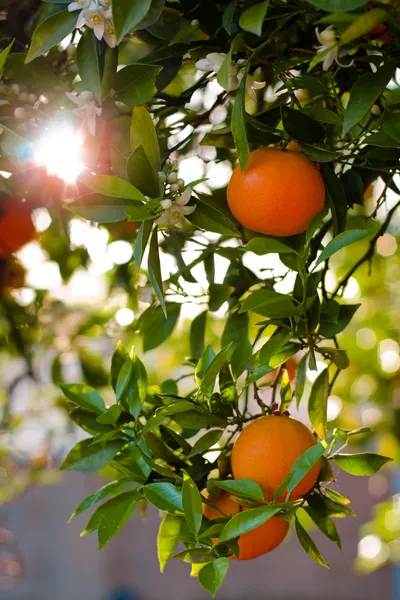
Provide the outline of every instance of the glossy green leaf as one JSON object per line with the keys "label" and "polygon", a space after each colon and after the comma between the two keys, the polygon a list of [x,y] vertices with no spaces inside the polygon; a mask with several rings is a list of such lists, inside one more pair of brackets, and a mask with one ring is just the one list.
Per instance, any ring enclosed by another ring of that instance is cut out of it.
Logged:
{"label": "glossy green leaf", "polygon": [[276,514],[279,512],[280,508],[272,505],[270,506],[264,506],[251,509],[239,513],[232,518],[225,526],[219,538],[218,543],[232,539],[250,531],[265,523]]}
{"label": "glossy green leaf", "polygon": [[309,4],[314,6],[327,12],[343,12],[350,11],[354,10],[363,6],[369,2],[369,0],[307,0]]}
{"label": "glossy green leaf", "polygon": [[189,527],[193,533],[197,536],[201,526],[202,520],[202,500],[201,495],[197,487],[189,475],[185,472],[183,472],[183,476],[182,501],[185,518]]}
{"label": "glossy green leaf", "polygon": [[236,480],[231,480],[221,481],[217,480],[213,480],[213,484],[235,496],[257,500],[264,501],[264,494],[262,490],[258,484],[253,481],[246,479],[240,479]]}
{"label": "glossy green leaf", "polygon": [[131,414],[132,414],[135,419],[140,415],[142,408],[147,396],[147,373],[144,365],[140,359],[135,355],[132,359],[132,371],[127,390],[127,404]]}
{"label": "glossy green leaf", "polygon": [[328,109],[320,107],[306,107],[302,109],[303,113],[311,117],[317,121],[321,122],[340,126],[342,124],[342,120],[340,116],[336,113]]}
{"label": "glossy green leaf", "polygon": [[263,316],[273,318],[279,318],[296,315],[296,308],[291,298],[287,296],[274,291],[274,290],[263,289],[254,291],[245,299],[240,308],[240,312],[251,311]]}
{"label": "glossy green leaf", "polygon": [[215,357],[206,369],[201,379],[200,389],[205,392],[213,385],[221,369],[223,364],[227,359],[232,347],[232,343],[222,349]]}
{"label": "glossy green leaf", "polygon": [[325,514],[319,511],[312,507],[307,507],[304,509],[312,520],[327,538],[334,542],[338,545],[339,549],[341,549],[341,542],[335,523]]}
{"label": "glossy green leaf", "polygon": [[94,221],[98,223],[112,223],[126,220],[125,209],[131,204],[132,200],[127,201],[126,199],[108,197],[93,193],[81,196],[73,202],[64,205],[65,208],[73,213],[78,215],[87,220]]}
{"label": "glossy green leaf", "polygon": [[295,528],[298,539],[301,545],[305,551],[311,558],[317,562],[322,566],[326,568],[330,568],[328,564],[323,558],[313,540],[299,522],[297,518],[295,518]]}
{"label": "glossy green leaf", "polygon": [[117,441],[112,441],[108,442],[103,445],[91,445],[92,439],[89,438],[77,443],[70,451],[60,467],[60,470],[65,470],[87,472],[95,472],[100,470],[106,466],[109,461],[113,459],[116,454],[123,446],[123,442]]}
{"label": "glossy green leaf", "polygon": [[158,240],[158,228],[155,226],[150,240],[150,244],[148,264],[148,274],[151,284],[163,310],[165,317],[167,317],[167,311],[164,296],[159,253]]}
{"label": "glossy green leaf", "polygon": [[[139,492],[126,492],[109,501],[109,505],[98,529],[98,533],[99,549],[103,548],[122,528],[133,514],[137,502],[140,497]],[[107,503],[103,506],[106,511]]]}
{"label": "glossy green leaf", "polygon": [[214,597],[219,588],[222,584],[228,572],[230,564],[230,559],[222,557],[211,562],[202,567],[198,574],[199,583]]}
{"label": "glossy green leaf", "polygon": [[222,19],[222,23],[224,28],[229,35],[231,35],[232,24],[234,15],[238,1],[239,0],[231,0],[231,1],[226,7],[223,14]]}
{"label": "glossy green leaf", "polygon": [[157,551],[160,568],[160,572],[163,573],[168,561],[174,553],[175,549],[179,542],[181,529],[182,517],[167,513],[163,518],[160,525],[157,538]]}
{"label": "glossy green leaf", "polygon": [[182,498],[182,492],[174,485],[168,482],[158,482],[146,485],[143,489],[144,495],[149,502],[161,510],[174,513],[183,511]]}
{"label": "glossy green leaf", "polygon": [[144,252],[151,234],[153,223],[152,221],[146,221],[141,224],[136,238],[135,251],[135,262],[138,269],[140,268],[143,257]]}
{"label": "glossy green leaf", "polygon": [[343,232],[346,226],[347,214],[347,201],[344,189],[341,181],[337,176],[331,166],[323,163],[320,167],[325,183],[328,200],[328,205],[331,210],[334,227],[334,234],[337,235],[342,232]]}
{"label": "glossy green leaf", "polygon": [[324,369],[318,376],[314,382],[311,389],[308,405],[308,412],[311,424],[321,439],[325,439],[326,435],[327,413],[327,403],[329,387],[329,378],[328,369]]}
{"label": "glossy green leaf", "polygon": [[142,192],[130,183],[113,175],[89,175],[84,178],[83,182],[91,189],[96,192],[105,196],[106,196],[134,201],[146,202],[146,199]]}
{"label": "glossy green leaf", "polygon": [[200,199],[196,199],[196,209],[192,214],[188,216],[188,220],[195,226],[205,230],[229,236],[240,237],[240,234],[233,223],[228,217],[217,210],[209,204],[207,204]]}
{"label": "glossy green leaf", "polygon": [[395,61],[390,61],[377,69],[376,73],[368,73],[357,79],[350,91],[350,97],[345,112],[343,130],[343,135],[346,135],[353,126],[360,122],[385,89],[394,74],[396,67]]}
{"label": "glossy green leaf", "polygon": [[242,29],[257,36],[261,36],[262,32],[263,23],[267,13],[269,5],[269,0],[263,1],[265,2],[260,2],[246,9],[241,15],[239,20],[239,24]]}
{"label": "glossy green leaf", "polygon": [[62,390],[67,399],[84,409],[95,413],[100,414],[104,412],[106,408],[103,398],[99,395],[97,391],[90,387],[84,384],[59,384],[60,389]]}
{"label": "glossy green leaf", "polygon": [[210,283],[209,288],[209,294],[210,298],[209,301],[209,305],[210,311],[217,311],[228,299],[232,291],[232,287],[227,284],[222,283],[220,284],[214,283]]}
{"label": "glossy green leaf", "polygon": [[321,125],[311,117],[300,110],[295,110],[290,108],[285,105],[281,105],[281,114],[283,127],[290,137],[298,141],[311,144],[320,142],[324,138],[325,132]]}
{"label": "glossy green leaf", "polygon": [[98,423],[103,424],[108,424],[116,426],[118,420],[121,414],[122,410],[121,406],[117,404],[113,404],[108,408],[106,412],[103,413],[96,419]]}
{"label": "glossy green leaf", "polygon": [[327,496],[334,501],[347,505],[348,504],[350,504],[350,500],[335,490],[334,490],[330,488],[325,488],[324,490]]}
{"label": "glossy green leaf", "polygon": [[189,457],[192,457],[202,453],[210,448],[216,444],[222,437],[223,431],[219,430],[210,430],[195,442],[189,455]]}
{"label": "glossy green leaf", "polygon": [[150,161],[144,149],[143,145],[139,145],[129,156],[127,162],[127,170],[128,176],[132,184],[142,193],[151,198],[156,198],[160,196],[161,190],[159,175]]}
{"label": "glossy green leaf", "polygon": [[133,64],[126,67],[117,72],[114,81],[114,88],[117,93],[119,99],[128,106],[132,107],[143,104],[151,100],[155,94],[157,90],[155,83],[156,78],[162,69],[160,65],[150,65],[139,63],[141,64]]}
{"label": "glossy green leaf", "polygon": [[70,522],[79,514],[80,514],[104,498],[108,495],[111,494],[117,490],[122,486],[126,484],[126,481],[122,480],[117,480],[109,483],[105,485],[95,492],[83,500],[75,510],[70,517],[68,522]]}
{"label": "glossy green leaf", "polygon": [[341,233],[329,242],[319,256],[317,261],[317,265],[326,260],[341,249],[355,242],[366,238],[376,233],[379,228],[379,223],[375,221],[371,220],[368,227],[364,229],[349,229]]}
{"label": "glossy green leaf", "polygon": [[248,335],[249,319],[247,313],[232,312],[227,319],[222,335],[221,342],[222,348],[232,343],[233,347],[244,344],[245,345],[248,340]]}
{"label": "glossy green leaf", "polygon": [[191,356],[194,358],[200,358],[204,350],[205,340],[205,336],[207,316],[207,311],[204,311],[197,316],[192,322],[190,330],[190,342]]}
{"label": "glossy green leaf", "polygon": [[260,361],[263,363],[269,363],[270,358],[287,344],[290,340],[292,336],[290,331],[285,328],[276,331],[266,343],[262,347],[260,351]]}
{"label": "glossy green leaf", "polygon": [[145,352],[157,347],[165,341],[170,336],[174,329],[178,320],[181,308],[181,304],[169,303],[166,305],[167,309],[167,316],[166,318],[161,306],[154,307],[149,307],[141,316],[138,323],[138,328],[142,335],[143,339],[143,348]]}
{"label": "glossy green leaf", "polygon": [[68,36],[75,27],[78,17],[77,12],[69,12],[65,10],[49,17],[40,23],[34,31],[32,36],[31,43],[25,62],[29,63],[39,56],[45,53],[53,47],[57,45]]}
{"label": "glossy green leaf", "polygon": [[116,398],[117,402],[123,401],[126,395],[130,380],[132,375],[133,369],[133,364],[132,360],[130,356],[128,356],[121,368],[119,372],[116,384]]}
{"label": "glossy green leaf", "polygon": [[0,79],[3,75],[4,67],[9,54],[14,42],[12,41],[0,54]]}
{"label": "glossy green leaf", "polygon": [[156,171],[160,171],[160,152],[158,140],[153,120],[148,111],[142,106],[137,106],[133,108],[130,127],[130,146],[132,153],[140,146],[142,146],[145,153],[152,166]]}
{"label": "glossy green leaf", "polygon": [[151,6],[151,0],[136,0],[132,4],[131,0],[113,0],[112,5],[112,13],[118,44],[123,39],[126,34],[134,30],[146,16]]}
{"label": "glossy green leaf", "polygon": [[378,472],[383,465],[393,460],[392,458],[386,457],[381,455],[370,453],[348,454],[341,454],[335,454],[331,457],[337,465],[343,470],[352,475],[359,476],[370,476]]}
{"label": "glossy green leaf", "polygon": [[247,137],[245,113],[245,91],[246,73],[245,73],[236,94],[232,111],[231,122],[231,128],[240,165],[241,171],[245,171],[249,160],[250,152]]}
{"label": "glossy green leaf", "polygon": [[244,249],[246,251],[252,252],[260,256],[270,253],[287,254],[285,253],[297,254],[295,250],[275,238],[262,237],[255,237],[247,243]]}
{"label": "glossy green leaf", "polygon": [[280,497],[284,491],[289,497],[292,492],[305,476],[320,459],[326,449],[326,444],[320,442],[312,446],[303,452],[295,461],[290,471],[274,494],[275,499]]}
{"label": "glossy green leaf", "polygon": [[308,352],[302,358],[299,363],[297,367],[295,386],[296,406],[298,407],[302,398],[304,391],[306,380],[307,363],[308,359]]}
{"label": "glossy green leaf", "polygon": [[100,99],[101,93],[101,81],[98,42],[92,29],[87,28],[83,34],[78,44],[76,57],[79,75],[85,90],[93,92],[96,98]]}
{"label": "glossy green leaf", "polygon": [[119,373],[126,360],[129,359],[129,354],[123,346],[122,342],[118,341],[117,347],[113,354],[111,362],[111,380],[114,391],[116,390],[116,387]]}

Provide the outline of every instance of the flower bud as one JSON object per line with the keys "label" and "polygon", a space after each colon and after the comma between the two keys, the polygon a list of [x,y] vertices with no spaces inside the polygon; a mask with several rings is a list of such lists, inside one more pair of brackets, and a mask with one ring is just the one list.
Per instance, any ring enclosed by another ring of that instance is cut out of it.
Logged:
{"label": "flower bud", "polygon": [[14,117],[18,119],[23,119],[27,117],[27,115],[26,111],[24,107],[16,107],[14,111]]}
{"label": "flower bud", "polygon": [[166,181],[166,175],[163,171],[159,171],[161,172],[158,172],[159,179],[161,183],[165,183]]}
{"label": "flower bud", "polygon": [[175,183],[170,185],[170,189],[171,193],[175,194],[175,193],[179,192],[180,187],[178,183]]}
{"label": "flower bud", "polygon": [[376,116],[380,116],[381,115],[381,111],[380,107],[376,104],[374,104],[371,108],[370,110],[372,114]]}
{"label": "flower bud", "polygon": [[177,183],[179,187],[180,188],[184,187],[185,183],[183,179],[179,178],[177,181]]}
{"label": "flower bud", "polygon": [[169,199],[165,199],[161,201],[161,207],[166,210],[170,208],[172,205],[172,201]]}
{"label": "flower bud", "polygon": [[167,181],[169,184],[173,184],[176,183],[178,178],[177,177],[176,173],[170,173],[167,177]]}

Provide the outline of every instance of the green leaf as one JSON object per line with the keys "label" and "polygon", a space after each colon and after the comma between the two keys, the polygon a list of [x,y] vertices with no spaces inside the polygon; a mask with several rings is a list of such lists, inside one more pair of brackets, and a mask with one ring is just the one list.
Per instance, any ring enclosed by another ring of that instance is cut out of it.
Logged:
{"label": "green leaf", "polygon": [[8,56],[11,49],[13,45],[14,41],[12,41],[0,54],[0,79],[3,75],[4,67]]}
{"label": "green leaf", "polygon": [[90,175],[84,177],[83,182],[92,190],[105,196],[124,199],[134,201],[146,202],[146,199],[142,192],[130,183],[113,175]]}
{"label": "green leaf", "polygon": [[217,210],[209,204],[207,204],[200,198],[195,200],[197,205],[195,212],[188,216],[188,219],[192,224],[201,229],[229,236],[240,237],[240,233],[232,222],[228,217]]}
{"label": "green leaf", "polygon": [[306,375],[307,367],[308,353],[302,357],[297,367],[295,386],[296,406],[298,407],[300,403],[301,399],[303,395],[306,381]]}
{"label": "green leaf", "polygon": [[142,435],[154,429],[159,427],[161,424],[165,422],[166,418],[166,416],[162,415],[158,415],[151,417],[147,422],[141,431]]}
{"label": "green leaf", "polygon": [[[356,513],[346,506],[345,506],[338,502],[332,501],[329,497],[312,496],[308,498],[308,503],[314,507],[316,504],[318,508],[322,499],[322,504],[327,514],[333,517],[338,518],[343,518],[346,516],[356,516]],[[318,502],[315,501],[318,499]]]}
{"label": "green leaf", "polygon": [[97,40],[92,29],[86,28],[78,44],[76,58],[79,75],[81,79],[84,90],[91,91],[98,100],[101,96],[101,81],[99,57],[98,41]]}
{"label": "green leaf", "polygon": [[355,242],[375,234],[379,229],[379,222],[371,220],[366,223],[366,229],[349,229],[341,233],[331,240],[320,254],[316,263],[317,265],[324,261],[344,247]]}
{"label": "green leaf", "polygon": [[343,232],[346,226],[347,212],[347,201],[344,189],[341,181],[337,176],[331,166],[323,163],[320,167],[324,178],[328,199],[328,204],[331,210],[334,227],[334,231],[335,235]]}
{"label": "green leaf", "polygon": [[351,88],[349,101],[345,110],[343,130],[343,136],[347,134],[352,127],[361,121],[368,112],[389,83],[393,76],[396,68],[396,63],[392,60],[377,69],[376,73],[368,73],[359,78]]}
{"label": "green leaf", "polygon": [[290,471],[274,494],[275,499],[280,497],[282,493],[286,491],[288,497],[305,476],[320,459],[326,449],[326,444],[321,442],[310,447],[299,456],[294,463]]}
{"label": "green leaf", "polygon": [[144,253],[148,240],[149,240],[153,225],[153,221],[146,221],[141,224],[136,238],[135,251],[135,261],[137,269],[140,268]]}
{"label": "green leaf", "polygon": [[330,488],[324,488],[324,490],[327,496],[334,501],[347,505],[348,504],[350,504],[350,500],[345,497],[341,494],[335,490],[333,490]]}
{"label": "green leaf", "polygon": [[191,356],[194,358],[200,358],[204,350],[205,340],[205,336],[207,316],[207,311],[204,311],[197,316],[192,322],[190,329],[190,340]]}
{"label": "green leaf", "polygon": [[263,289],[254,291],[245,299],[240,308],[240,312],[251,311],[263,316],[273,318],[279,318],[296,315],[297,311],[296,308],[290,297],[271,290]]}
{"label": "green leaf", "polygon": [[319,333],[324,336],[328,338],[332,338],[345,329],[350,322],[353,317],[355,313],[361,305],[357,304],[355,305],[339,305],[339,311],[338,316],[336,322],[328,321],[322,321],[320,326]]}
{"label": "green leaf", "polygon": [[160,525],[157,538],[157,551],[160,568],[160,572],[163,573],[168,561],[174,553],[176,547],[179,543],[182,519],[181,517],[167,513],[164,517]]}
{"label": "green leaf", "polygon": [[250,152],[247,138],[245,112],[245,89],[247,72],[245,72],[238,88],[234,102],[231,120],[231,128],[240,165],[241,171],[245,171],[249,160]]}
{"label": "green leaf", "polygon": [[309,506],[304,509],[313,521],[326,537],[337,544],[340,550],[341,548],[341,542],[335,523],[324,513],[319,511],[312,507]]}
{"label": "green leaf", "polygon": [[242,29],[257,36],[261,36],[262,32],[263,23],[267,13],[269,5],[269,0],[262,2],[258,3],[246,9],[241,15],[239,20],[239,24]]}
{"label": "green leaf", "polygon": [[373,8],[367,12],[358,16],[358,18],[351,23],[340,36],[340,44],[350,44],[352,41],[369,33],[378,25],[386,21],[390,18],[386,10],[382,8]]}
{"label": "green leaf", "polygon": [[327,12],[346,12],[354,10],[363,6],[369,2],[369,0],[308,0],[308,3],[314,6]]}
{"label": "green leaf", "polygon": [[110,198],[96,194],[85,194],[75,201],[63,206],[73,213],[78,215],[85,219],[101,223],[111,223],[126,220],[126,216],[125,211],[130,202],[126,200],[118,198]]}
{"label": "green leaf", "polygon": [[155,85],[155,81],[157,76],[162,69],[162,66],[156,65],[141,64],[133,64],[126,67],[117,72],[114,81],[114,88],[117,93],[119,99],[128,106],[132,107],[143,104],[150,101],[156,93],[157,89]]}
{"label": "green leaf", "polygon": [[205,563],[213,561],[215,557],[211,552],[209,548],[190,548],[176,554],[173,558],[176,559],[185,561],[185,562],[201,566]]}
{"label": "green leaf", "polygon": [[133,370],[133,364],[132,360],[130,356],[128,356],[121,368],[119,372],[116,384],[116,400],[119,404],[125,397],[132,374]]}
{"label": "green leaf", "polygon": [[361,453],[357,454],[335,454],[331,457],[338,466],[343,470],[352,475],[359,476],[370,476],[378,472],[383,465],[393,460],[392,458],[387,457],[371,453]]}
{"label": "green leaf", "polygon": [[219,588],[222,584],[228,572],[230,564],[230,559],[222,557],[211,562],[202,567],[198,574],[199,583],[214,597]]}
{"label": "green leaf", "polygon": [[230,74],[232,59],[232,44],[228,53],[227,53],[223,62],[217,73],[217,80],[220,86],[227,91],[229,91],[229,82]]}
{"label": "green leaf", "polygon": [[254,500],[259,500],[264,501],[264,494],[262,490],[258,484],[253,481],[246,479],[239,479],[237,480],[228,480],[224,481],[214,480],[211,482],[218,487],[226,491],[235,496],[242,497]]}
{"label": "green leaf", "polygon": [[85,472],[95,472],[100,470],[106,466],[108,462],[114,458],[116,454],[123,447],[123,442],[119,441],[111,441],[102,445],[91,445],[93,440],[90,438],[77,443],[70,451],[60,467],[60,470],[65,470]]}
{"label": "green leaf", "polygon": [[203,376],[202,376],[200,388],[205,393],[214,383],[224,363],[227,359],[227,357],[232,347],[232,343],[223,348],[215,357],[210,364],[206,369]]}
{"label": "green leaf", "polygon": [[202,453],[207,450],[219,441],[222,437],[223,431],[219,430],[210,430],[195,442],[189,455],[189,457],[192,457]]}
{"label": "green leaf", "polygon": [[210,295],[209,304],[210,311],[216,311],[220,309],[223,304],[227,301],[232,292],[233,288],[227,284],[221,283],[220,284],[214,283],[210,283],[209,288],[209,297]]}
{"label": "green leaf", "polygon": [[135,419],[139,416],[142,410],[143,403],[145,402],[147,395],[147,373],[144,365],[140,359],[135,355],[132,359],[132,371],[127,391],[127,403],[131,413]]}
{"label": "green leaf", "polygon": [[152,166],[156,171],[160,171],[160,152],[158,140],[153,120],[148,111],[142,106],[137,106],[133,108],[130,127],[130,146],[132,153],[140,146],[142,146],[145,153]]}
{"label": "green leaf", "polygon": [[86,410],[99,414],[103,413],[106,409],[106,407],[103,399],[96,390],[84,384],[59,384],[60,388],[68,400]]}
{"label": "green leaf", "polygon": [[158,174],[147,156],[143,146],[139,145],[129,156],[127,162],[127,171],[129,179],[139,191],[151,198],[156,198],[160,196],[161,192],[160,180]]}
{"label": "green leaf", "polygon": [[117,380],[122,367],[127,359],[129,359],[129,354],[123,346],[122,342],[118,341],[117,347],[113,354],[111,362],[111,380],[114,391],[116,390]]}
{"label": "green leaf", "polygon": [[327,411],[327,403],[329,387],[329,378],[328,369],[324,369],[318,376],[314,382],[311,389],[308,406],[308,412],[311,424],[320,438],[325,439],[326,437]]}
{"label": "green leaf", "polygon": [[197,487],[194,482],[184,470],[183,475],[182,501],[185,518],[189,527],[196,537],[201,527],[202,519],[202,497]]}
{"label": "green leaf", "polygon": [[34,31],[32,35],[31,44],[25,62],[29,63],[39,56],[45,53],[53,47],[57,45],[69,35],[76,25],[78,16],[76,12],[68,12],[68,9],[53,15],[42,21]]}
{"label": "green leaf", "polygon": [[231,343],[237,348],[240,345],[245,345],[248,340],[248,327],[249,319],[247,313],[232,312],[229,316],[227,320],[222,334],[221,343],[222,347],[225,347]]}
{"label": "green leaf", "polygon": [[324,130],[320,124],[311,117],[299,110],[295,110],[281,104],[281,114],[283,127],[290,137],[298,141],[312,144],[320,142],[324,138],[325,134]]}
{"label": "green leaf", "polygon": [[158,240],[158,229],[156,225],[153,231],[150,241],[148,264],[148,274],[151,284],[163,310],[165,316],[167,319],[167,311],[164,296],[159,253]]}
{"label": "green leaf", "polygon": [[251,509],[239,513],[229,520],[225,526],[219,538],[218,543],[230,540],[248,532],[267,522],[271,518],[280,511],[280,507],[272,506],[264,506]]}
{"label": "green leaf", "polygon": [[204,374],[206,370],[212,362],[215,357],[215,354],[211,347],[212,346],[207,346],[197,364],[195,371],[196,384],[200,387]]}
{"label": "green leaf", "polygon": [[295,518],[295,525],[296,533],[301,545],[306,552],[310,557],[321,565],[326,568],[330,568],[328,564],[323,558],[314,542],[304,528],[300,524],[297,518]]}
{"label": "green leaf", "polygon": [[103,519],[107,513],[110,507],[109,504],[115,500],[114,498],[109,501],[98,507],[93,513],[88,523],[85,528],[81,533],[80,536],[83,537],[99,528]]}
{"label": "green leaf", "polygon": [[114,492],[121,486],[126,484],[126,481],[122,480],[117,480],[109,483],[105,485],[95,492],[83,500],[75,510],[70,517],[68,522],[70,522],[79,514],[83,512],[104,498],[108,495]]}
{"label": "green leaf", "polygon": [[165,511],[172,513],[179,512],[183,512],[182,497],[182,492],[176,488],[176,486],[168,482],[150,483],[144,487],[143,490],[145,497],[148,501],[159,509]]}
{"label": "green leaf", "polygon": [[328,109],[320,107],[306,107],[302,109],[303,114],[307,115],[320,122],[325,123],[342,126],[342,121],[341,117],[334,112]]}
{"label": "green leaf", "polygon": [[117,404],[113,404],[108,408],[106,412],[103,413],[96,419],[98,423],[103,424],[108,424],[116,426],[118,420],[121,414],[122,410],[121,406]]}
{"label": "green leaf", "polygon": [[258,255],[265,255],[269,253],[274,253],[283,254],[290,253],[297,254],[296,250],[292,248],[281,242],[275,238],[262,237],[255,237],[250,240],[244,248],[245,251],[252,252]]}
{"label": "green leaf", "polygon": [[[109,501],[109,506],[104,516],[98,529],[98,533],[99,549],[103,548],[121,529],[129,519],[133,513],[140,495],[138,492],[126,492]],[[106,510],[107,503],[102,507]]]}
{"label": "green leaf", "polygon": [[174,303],[167,303],[167,319],[161,306],[154,307],[149,307],[141,316],[138,323],[138,328],[142,335],[143,339],[143,349],[146,352],[155,348],[161,344],[170,336],[174,329],[180,315],[181,305]]}
{"label": "green leaf", "polygon": [[355,204],[363,205],[364,201],[364,183],[362,178],[358,172],[354,169],[350,169],[343,174],[341,178],[346,198],[347,205],[351,207]]}
{"label": "green leaf", "polygon": [[222,18],[222,23],[224,28],[229,35],[231,35],[231,31],[233,19],[238,0],[232,0],[227,6],[224,11]]}
{"label": "green leaf", "polygon": [[118,44],[121,42],[125,35],[135,29],[146,16],[149,11],[151,4],[151,0],[136,0],[132,4],[132,0],[113,0],[112,5],[112,13]]}
{"label": "green leaf", "polygon": [[284,347],[290,340],[292,336],[291,332],[285,328],[277,330],[271,337],[263,346],[260,351],[260,362],[267,364],[272,356]]}

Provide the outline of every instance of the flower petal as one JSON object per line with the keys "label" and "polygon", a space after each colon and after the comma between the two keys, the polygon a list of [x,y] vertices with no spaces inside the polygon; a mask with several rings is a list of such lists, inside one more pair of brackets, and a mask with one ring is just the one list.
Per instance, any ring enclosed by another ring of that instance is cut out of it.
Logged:
{"label": "flower petal", "polygon": [[182,206],[184,207],[180,207],[180,211],[184,216],[191,214],[195,211],[197,207],[195,206]]}
{"label": "flower petal", "polygon": [[182,194],[182,195],[175,200],[175,204],[182,207],[186,205],[189,201],[191,197],[192,191],[190,187],[188,187]]}

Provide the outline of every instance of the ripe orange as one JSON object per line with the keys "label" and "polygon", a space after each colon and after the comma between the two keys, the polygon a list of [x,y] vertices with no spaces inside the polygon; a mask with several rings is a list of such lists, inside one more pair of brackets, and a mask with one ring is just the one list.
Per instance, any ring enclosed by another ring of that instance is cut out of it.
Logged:
{"label": "ripe orange", "polygon": [[[247,478],[258,483],[262,489],[267,499],[271,499],[298,457],[307,449],[317,443],[310,430],[302,423],[289,417],[268,415],[260,418],[250,423],[239,435],[233,446],[231,462],[233,476],[237,479]],[[316,483],[320,469],[320,462],[317,462],[295,488],[290,496],[291,501],[302,497],[310,491]],[[280,497],[282,501],[286,495],[286,490]]]}
{"label": "ripe orange", "polygon": [[13,197],[8,199],[4,202],[0,203],[0,257],[6,257],[20,249],[24,245],[34,239],[35,235],[35,231],[32,220],[32,212],[30,206],[22,201],[18,198]]}
{"label": "ripe orange", "polygon": [[[248,560],[256,558],[275,549],[282,542],[285,537],[289,527],[289,523],[278,517],[272,517],[269,521],[249,532],[240,536],[238,544],[239,546],[239,560]],[[229,493],[224,491],[218,498],[209,497],[209,500],[218,506],[223,513],[227,516],[234,516],[239,512],[240,508],[238,504],[230,497]],[[203,504],[203,514],[209,519],[223,518],[223,515],[216,509]],[[237,559],[236,555],[231,558]],[[217,538],[212,540],[216,542]]]}
{"label": "ripe orange", "polygon": [[228,203],[233,214],[242,225],[254,231],[274,236],[291,236],[305,231],[313,217],[323,210],[325,198],[325,188],[323,179],[316,165],[300,152],[291,150],[281,150],[269,148],[261,148],[251,152],[247,168],[243,173],[238,164],[235,168],[227,189]]}

